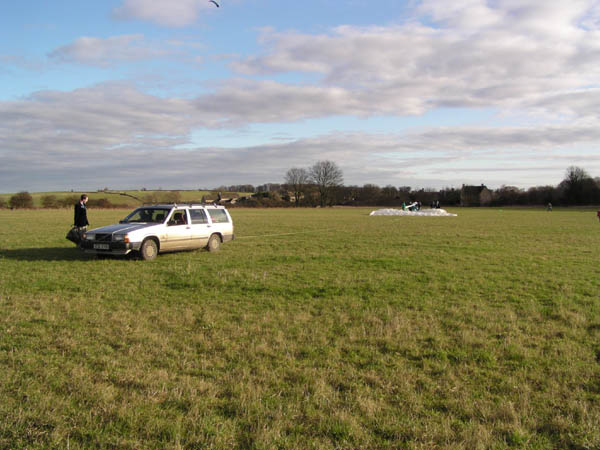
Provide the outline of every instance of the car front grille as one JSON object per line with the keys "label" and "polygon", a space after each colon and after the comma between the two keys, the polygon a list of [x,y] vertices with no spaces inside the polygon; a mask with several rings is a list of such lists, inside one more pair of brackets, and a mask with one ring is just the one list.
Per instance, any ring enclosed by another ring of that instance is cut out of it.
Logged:
{"label": "car front grille", "polygon": [[112,234],[108,233],[108,234],[101,233],[97,233],[95,239],[97,241],[101,241],[110,242],[112,237]]}

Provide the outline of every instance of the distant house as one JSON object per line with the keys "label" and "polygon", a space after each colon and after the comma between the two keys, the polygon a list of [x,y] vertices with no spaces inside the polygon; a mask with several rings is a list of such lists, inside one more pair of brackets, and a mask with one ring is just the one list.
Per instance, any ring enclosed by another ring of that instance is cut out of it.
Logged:
{"label": "distant house", "polygon": [[463,185],[461,191],[460,198],[460,202],[461,206],[486,206],[490,204],[492,199],[492,192],[483,184],[479,186],[471,186]]}

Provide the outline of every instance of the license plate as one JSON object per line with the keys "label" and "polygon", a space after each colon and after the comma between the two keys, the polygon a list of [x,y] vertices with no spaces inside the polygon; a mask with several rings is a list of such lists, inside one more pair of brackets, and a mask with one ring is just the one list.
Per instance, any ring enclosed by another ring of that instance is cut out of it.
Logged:
{"label": "license plate", "polygon": [[109,250],[110,248],[109,244],[94,244],[94,249],[99,250]]}

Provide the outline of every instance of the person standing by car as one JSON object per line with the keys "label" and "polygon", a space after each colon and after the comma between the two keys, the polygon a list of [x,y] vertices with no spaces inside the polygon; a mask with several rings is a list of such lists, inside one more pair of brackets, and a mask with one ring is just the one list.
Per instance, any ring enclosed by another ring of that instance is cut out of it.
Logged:
{"label": "person standing by car", "polygon": [[89,224],[87,217],[87,211],[86,204],[88,200],[88,196],[86,194],[82,194],[79,203],[75,204],[74,213],[74,225],[78,230],[80,234],[86,231]]}
{"label": "person standing by car", "polygon": [[86,204],[88,200],[88,196],[86,194],[82,194],[79,202],[74,205],[74,224],[67,234],[65,238],[79,246],[84,234],[87,230],[89,223],[87,217],[87,211]]}

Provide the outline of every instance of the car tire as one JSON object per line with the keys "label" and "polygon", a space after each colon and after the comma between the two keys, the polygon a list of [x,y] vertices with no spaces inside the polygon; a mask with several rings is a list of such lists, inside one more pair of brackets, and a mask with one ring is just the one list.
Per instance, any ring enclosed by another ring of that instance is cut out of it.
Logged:
{"label": "car tire", "polygon": [[210,252],[216,252],[220,250],[221,240],[219,236],[220,235],[214,234],[210,236],[206,249]]}
{"label": "car tire", "polygon": [[158,248],[156,242],[152,239],[146,239],[142,244],[140,248],[140,255],[143,260],[148,261],[155,259],[158,253]]}

